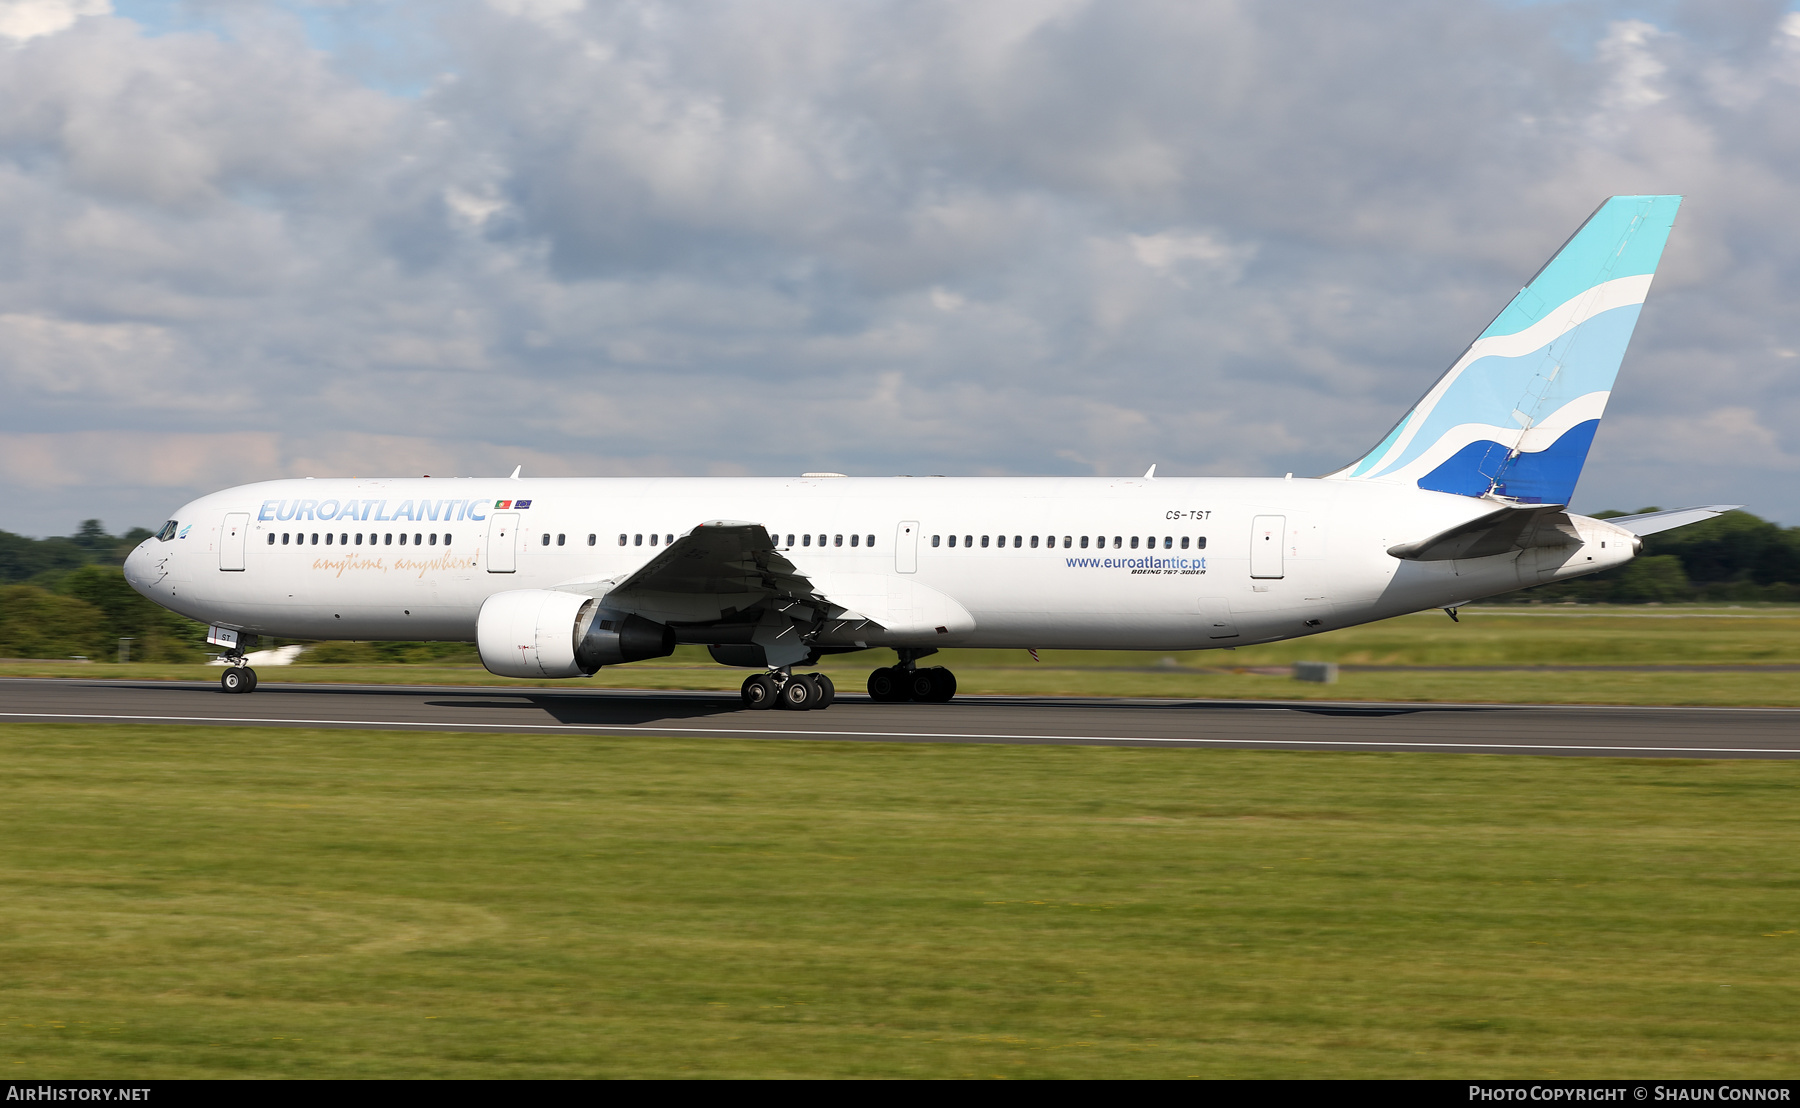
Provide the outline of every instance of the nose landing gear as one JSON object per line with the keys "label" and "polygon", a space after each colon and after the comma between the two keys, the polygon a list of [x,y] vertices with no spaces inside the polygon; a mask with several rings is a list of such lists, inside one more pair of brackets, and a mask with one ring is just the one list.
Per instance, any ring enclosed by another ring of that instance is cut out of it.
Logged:
{"label": "nose landing gear", "polygon": [[223,692],[230,693],[248,693],[254,691],[258,682],[256,672],[243,662],[242,655],[237,655],[234,660],[228,655],[228,664],[220,679],[220,685]]}

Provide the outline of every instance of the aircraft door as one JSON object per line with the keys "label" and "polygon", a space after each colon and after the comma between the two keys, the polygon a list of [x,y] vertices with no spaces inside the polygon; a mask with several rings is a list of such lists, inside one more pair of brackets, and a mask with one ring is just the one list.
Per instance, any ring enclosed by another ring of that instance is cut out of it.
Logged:
{"label": "aircraft door", "polygon": [[517,537],[519,517],[517,513],[503,512],[490,515],[487,548],[487,571],[491,573],[511,573],[516,571]]}
{"label": "aircraft door", "polygon": [[249,513],[228,513],[225,518],[220,547],[220,571],[243,571],[245,567],[245,549],[249,520]]}
{"label": "aircraft door", "polygon": [[1284,546],[1285,516],[1266,515],[1254,517],[1250,561],[1250,574],[1251,578],[1278,579],[1284,577]]}
{"label": "aircraft door", "polygon": [[900,573],[915,573],[917,569],[919,526],[918,521],[902,521],[897,528],[895,545],[896,551],[896,571]]}

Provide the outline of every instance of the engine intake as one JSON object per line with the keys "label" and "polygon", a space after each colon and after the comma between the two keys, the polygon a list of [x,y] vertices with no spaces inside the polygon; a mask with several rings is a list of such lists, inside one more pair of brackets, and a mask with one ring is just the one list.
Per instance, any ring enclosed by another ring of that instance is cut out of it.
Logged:
{"label": "engine intake", "polygon": [[590,675],[602,666],[672,654],[676,638],[671,628],[647,619],[603,610],[599,599],[555,590],[511,590],[488,597],[477,619],[477,645],[484,667],[498,676],[564,678]]}

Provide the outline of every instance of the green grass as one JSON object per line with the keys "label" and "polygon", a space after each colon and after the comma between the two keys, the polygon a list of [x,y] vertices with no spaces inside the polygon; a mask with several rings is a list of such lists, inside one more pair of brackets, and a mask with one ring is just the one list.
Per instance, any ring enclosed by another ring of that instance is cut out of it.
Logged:
{"label": "green grass", "polygon": [[[1435,611],[1256,648],[1183,652],[1042,651],[1039,663],[1022,651],[946,650],[929,661],[953,668],[965,693],[1211,698],[1747,705],[1800,706],[1800,673],[1613,673],[1590,671],[1531,673],[1402,670],[1345,673],[1337,686],[1302,685],[1280,674],[1252,672],[1304,659],[1377,666],[1688,665],[1800,665],[1800,609],[1792,607],[1726,608],[1586,607],[1468,608],[1458,624]],[[476,666],[412,665],[291,666],[263,670],[266,681],[735,690],[746,672],[713,665],[700,647],[681,647],[674,658],[608,669],[586,680],[524,682],[494,677]],[[0,662],[0,676],[125,677],[140,679],[217,680],[218,669],[200,666]],[[869,669],[893,662],[892,651],[875,650],[828,658],[822,667],[845,689],[860,689]]]}
{"label": "green grass", "polygon": [[0,1064],[13,1078],[199,1077],[1010,1076],[1782,1077],[1800,1065],[1800,764],[1091,748],[850,744],[35,725],[0,727],[7,803],[0,805]]}

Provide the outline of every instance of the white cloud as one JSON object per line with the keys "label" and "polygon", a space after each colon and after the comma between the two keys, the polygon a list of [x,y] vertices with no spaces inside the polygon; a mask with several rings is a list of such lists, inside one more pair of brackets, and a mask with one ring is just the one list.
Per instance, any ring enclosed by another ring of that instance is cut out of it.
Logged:
{"label": "white cloud", "polygon": [[158,520],[183,496],[232,481],[299,472],[506,472],[523,459],[529,472],[1127,472],[1324,472],[1369,447],[1601,198],[1612,192],[1683,191],[1689,196],[1582,490],[1615,503],[1742,499],[1800,521],[1791,472],[1800,402],[1784,352],[1800,348],[1800,230],[1789,217],[1800,189],[1800,26],[1788,12],[1725,12],[1704,27],[1643,22],[1622,2],[1579,44],[1556,4],[1385,5],[1319,0],[1290,5],[777,0],[695,3],[486,0],[333,8],[344,28],[386,12],[368,51],[416,49],[439,74],[402,97],[354,79],[350,47],[323,54],[283,5],[241,0],[226,27],[146,32],[98,4],[0,4],[0,29],[17,43],[0,52],[0,390],[0,471],[19,494],[0,528],[59,532],[100,511],[117,525]]}
{"label": "white cloud", "polygon": [[109,14],[112,9],[109,0],[0,0],[0,37],[20,42],[62,31],[74,25],[80,17]]}

